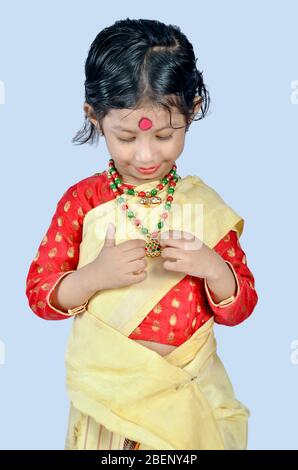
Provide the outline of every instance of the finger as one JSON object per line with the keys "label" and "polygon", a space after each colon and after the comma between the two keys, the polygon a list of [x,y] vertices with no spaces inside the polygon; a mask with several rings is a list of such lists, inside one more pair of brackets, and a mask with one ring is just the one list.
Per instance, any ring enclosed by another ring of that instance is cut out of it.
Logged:
{"label": "finger", "polygon": [[167,258],[176,259],[174,260],[180,259],[180,260],[184,259],[183,252],[182,250],[175,248],[170,247],[166,247],[161,250],[161,255],[163,258]]}
{"label": "finger", "polygon": [[147,272],[145,271],[144,271],[137,273],[133,273],[128,276],[128,279],[129,285],[133,283],[141,282],[145,280],[147,277]]}
{"label": "finger", "polygon": [[178,230],[171,229],[166,231],[165,231],[161,233],[160,237],[161,241],[162,239],[166,240],[173,239],[182,239],[182,231]]}
{"label": "finger", "polygon": [[160,239],[160,243],[161,247],[171,246],[173,247],[182,248],[183,244],[186,241],[181,239],[176,239],[170,238],[168,239]]}
{"label": "finger", "polygon": [[[169,240],[161,242],[160,243],[161,248],[164,249],[167,247],[172,247],[170,248],[176,249],[182,251],[188,249],[187,246],[188,241],[181,239],[169,239]],[[191,241],[190,243],[192,243]]]}
{"label": "finger", "polygon": [[183,272],[183,267],[182,269],[181,261],[180,260],[172,261],[166,260],[163,264],[163,266],[166,270],[171,271]]}
{"label": "finger", "polygon": [[128,263],[128,273],[140,272],[146,269],[147,267],[147,260],[145,259],[141,259],[143,260],[137,259],[139,260],[132,261]]}
{"label": "finger", "polygon": [[192,238],[194,239],[188,240],[184,239],[186,238],[178,239],[171,239],[160,241],[161,248],[162,247],[168,247],[166,246],[177,248],[184,251],[194,250],[198,250],[202,247],[203,243],[199,238],[195,237]]}
{"label": "finger", "polygon": [[132,240],[128,240],[120,244],[121,245],[122,245],[123,252],[138,248],[145,248],[146,242],[144,239],[136,239]]}
{"label": "finger", "polygon": [[170,239],[168,238],[179,239],[193,239],[195,235],[189,232],[178,230],[171,229],[161,233],[161,238]]}
{"label": "finger", "polygon": [[182,239],[191,240],[195,238],[195,236],[193,233],[179,230],[168,230],[161,233],[160,238],[163,239],[167,240],[170,239]]}
{"label": "finger", "polygon": [[105,248],[106,247],[113,247],[116,245],[115,242],[115,234],[116,230],[115,226],[111,223],[109,223],[107,228],[106,231],[104,243]]}
{"label": "finger", "polygon": [[145,248],[139,247],[141,248],[136,248],[128,250],[126,250],[123,254],[123,258],[125,262],[133,261],[139,259],[145,258],[146,254]]}

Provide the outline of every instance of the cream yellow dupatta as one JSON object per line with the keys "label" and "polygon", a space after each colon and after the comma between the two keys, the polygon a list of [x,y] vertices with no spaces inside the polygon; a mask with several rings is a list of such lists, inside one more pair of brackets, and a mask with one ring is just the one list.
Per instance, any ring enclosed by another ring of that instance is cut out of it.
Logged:
{"label": "cream yellow dupatta", "polygon": [[[184,277],[184,273],[170,272],[163,269],[163,258],[148,258],[147,277],[143,282],[118,289],[111,289],[98,292],[90,299],[87,311],[75,317],[65,356],[68,395],[74,407],[103,425],[108,429],[141,443],[139,449],[245,449],[247,445],[247,424],[249,410],[235,398],[233,389],[224,367],[217,354],[213,328],[213,316],[185,342],[164,357],[127,337],[165,294]],[[237,230],[240,237],[243,230],[244,220],[220,198],[216,192],[196,176],[188,176],[178,181],[169,218],[162,231],[176,229],[192,233],[212,248],[231,229]],[[113,199],[91,210],[84,219],[83,234],[78,268],[92,261],[99,253],[103,245],[108,222],[113,222],[116,227],[116,244],[132,238],[141,238],[140,234]],[[153,231],[162,207],[146,208],[136,204],[133,197],[129,202],[130,207],[137,212],[144,225]],[[138,186],[138,190],[153,188],[157,181]]]}

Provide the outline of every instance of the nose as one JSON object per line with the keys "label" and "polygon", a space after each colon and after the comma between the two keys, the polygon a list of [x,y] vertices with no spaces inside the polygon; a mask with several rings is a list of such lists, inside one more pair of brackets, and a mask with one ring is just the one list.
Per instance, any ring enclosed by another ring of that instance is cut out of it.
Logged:
{"label": "nose", "polygon": [[136,165],[140,167],[150,167],[157,166],[157,163],[155,162],[156,158],[154,157],[154,153],[150,146],[148,142],[147,144],[143,142],[137,146],[135,156]]}

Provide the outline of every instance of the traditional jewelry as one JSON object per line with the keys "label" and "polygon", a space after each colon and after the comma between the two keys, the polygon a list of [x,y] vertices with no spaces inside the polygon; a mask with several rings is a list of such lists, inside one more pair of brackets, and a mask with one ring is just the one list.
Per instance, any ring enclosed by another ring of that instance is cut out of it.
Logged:
{"label": "traditional jewelry", "polygon": [[161,252],[161,247],[159,241],[160,230],[164,226],[164,222],[168,217],[168,213],[171,209],[176,183],[182,178],[178,175],[176,175],[176,165],[174,164],[166,177],[161,180],[157,187],[148,192],[151,196],[155,196],[156,193],[164,188],[167,183],[169,186],[167,192],[168,194],[164,206],[165,211],[161,213],[156,228],[158,229],[150,233],[149,231],[136,216],[134,212],[130,210],[126,200],[122,194],[142,196],[142,191],[138,192],[131,188],[124,188],[125,183],[122,183],[121,178],[115,167],[112,157],[109,161],[109,169],[107,173],[108,177],[111,181],[110,186],[113,192],[116,194],[117,200],[123,210],[127,211],[127,215],[129,219],[133,220],[134,225],[141,231],[141,233],[146,235],[146,243],[145,248],[146,256],[151,257],[159,256]]}
{"label": "traditional jewelry", "polygon": [[[125,194],[140,197],[140,199],[138,202],[148,208],[153,205],[157,205],[161,204],[162,200],[157,194],[163,190],[169,182],[171,186],[171,180],[175,180],[174,179],[176,175],[176,169],[177,167],[174,163],[169,173],[165,175],[156,186],[152,190],[148,191],[137,191],[132,188],[126,188],[124,183],[122,183],[120,175],[114,165],[114,160],[110,158],[109,163],[109,173],[114,182],[115,186],[111,187],[112,189],[117,188],[124,192]],[[177,179],[180,179],[179,175]],[[172,199],[167,199],[170,201]]]}
{"label": "traditional jewelry", "polygon": [[82,313],[86,310],[86,307],[89,301],[89,298],[85,303],[80,306],[69,309],[68,310],[68,314],[70,315],[74,315]]}

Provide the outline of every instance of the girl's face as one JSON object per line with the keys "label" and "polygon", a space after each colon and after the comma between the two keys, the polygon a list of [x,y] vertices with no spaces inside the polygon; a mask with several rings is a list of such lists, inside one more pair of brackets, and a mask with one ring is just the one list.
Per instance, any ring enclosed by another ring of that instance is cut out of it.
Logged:
{"label": "girl's face", "polygon": [[[114,161],[116,169],[120,174],[123,183],[138,185],[143,183],[158,180],[165,176],[171,169],[174,163],[180,155],[184,147],[186,122],[185,117],[175,108],[171,108],[171,114],[172,128],[170,122],[170,115],[167,110],[155,107],[149,105],[136,110],[126,109],[111,109],[101,122],[101,129],[105,138],[109,152]],[[143,168],[158,167],[154,173],[147,174],[141,173],[138,168]],[[89,105],[85,104],[84,109],[87,114],[89,110]],[[98,127],[97,121],[89,117],[90,120]],[[146,118],[145,119],[142,126],[142,118]],[[173,129],[176,127],[180,127],[180,129]]]}

